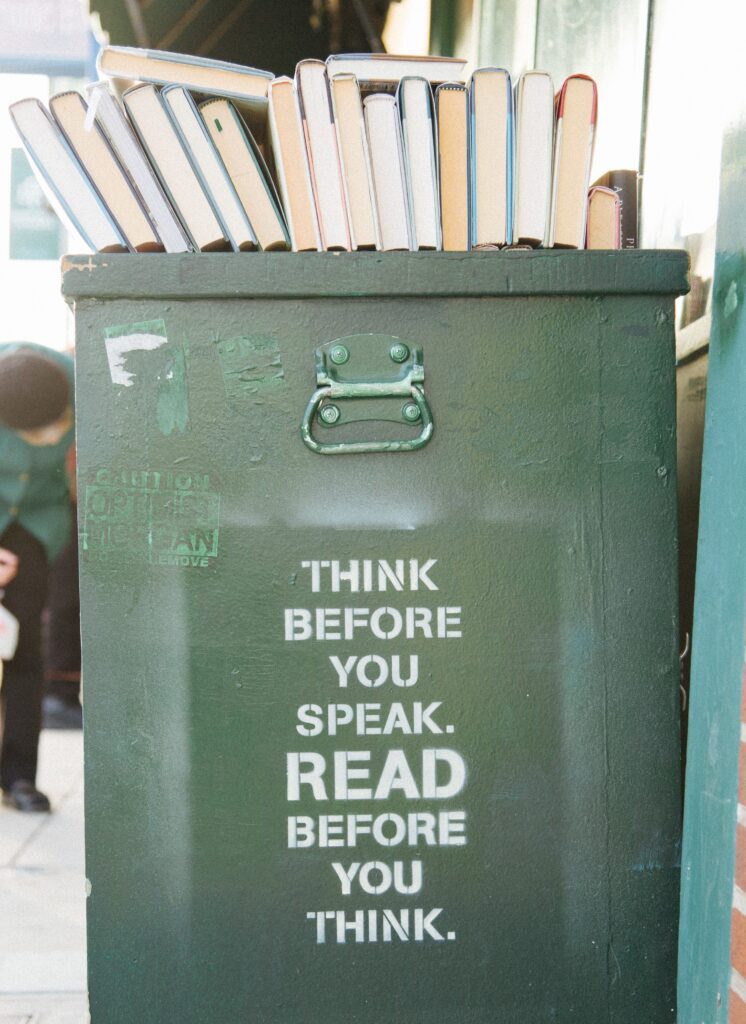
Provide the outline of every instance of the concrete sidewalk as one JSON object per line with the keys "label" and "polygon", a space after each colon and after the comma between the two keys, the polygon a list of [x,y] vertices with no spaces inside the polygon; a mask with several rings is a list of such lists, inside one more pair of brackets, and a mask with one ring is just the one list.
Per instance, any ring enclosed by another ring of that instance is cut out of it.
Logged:
{"label": "concrete sidewalk", "polygon": [[81,731],[47,731],[42,734],[38,785],[50,798],[55,813],[48,815],[26,815],[0,807],[0,1024],[84,1024],[87,1020],[85,957],[85,889],[83,839],[83,751]]}

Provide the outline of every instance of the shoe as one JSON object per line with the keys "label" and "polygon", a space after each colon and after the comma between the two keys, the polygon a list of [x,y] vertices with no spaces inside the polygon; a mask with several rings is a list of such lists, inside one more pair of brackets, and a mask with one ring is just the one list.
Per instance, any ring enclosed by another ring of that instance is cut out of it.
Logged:
{"label": "shoe", "polygon": [[43,698],[42,715],[42,728],[46,729],[67,730],[77,730],[82,729],[82,708],[78,700],[67,700],[55,695],[48,695]]}
{"label": "shoe", "polygon": [[17,780],[7,789],[3,789],[2,804],[23,812],[40,812],[45,813],[51,810],[50,803],[47,797],[37,789],[33,783],[27,780]]}

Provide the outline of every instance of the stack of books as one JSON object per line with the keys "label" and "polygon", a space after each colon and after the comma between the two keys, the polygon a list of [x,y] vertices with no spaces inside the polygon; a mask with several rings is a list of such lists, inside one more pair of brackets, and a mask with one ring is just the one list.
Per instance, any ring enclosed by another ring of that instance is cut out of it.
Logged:
{"label": "stack of books", "polygon": [[253,68],[183,55],[121,47],[105,47],[98,56],[100,80],[87,88],[87,97],[73,91],[54,95],[46,106],[34,98],[14,103],[9,110],[24,146],[51,201],[92,250],[103,252],[437,250],[460,251],[512,247],[617,248],[636,245],[636,172],[619,172],[588,189],[598,107],[596,84],[586,75],[569,76],[556,94],[549,73],[529,70],[514,85],[505,69],[480,68],[464,82],[465,62],[456,58],[348,55],[299,62],[293,80]]}

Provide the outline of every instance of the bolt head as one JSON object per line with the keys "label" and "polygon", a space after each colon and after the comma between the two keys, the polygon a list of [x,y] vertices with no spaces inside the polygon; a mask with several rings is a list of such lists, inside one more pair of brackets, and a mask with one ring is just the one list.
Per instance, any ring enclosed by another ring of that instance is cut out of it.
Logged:
{"label": "bolt head", "polygon": [[409,422],[415,422],[421,418],[421,412],[419,406],[414,403],[407,403],[403,406],[402,413],[405,419]]}
{"label": "bolt head", "polygon": [[334,345],[330,351],[330,358],[333,363],[337,365],[343,365],[349,360],[350,354],[347,348],[343,345]]}
{"label": "bolt head", "polygon": [[338,421],[341,415],[340,410],[335,404],[328,404],[321,408],[319,415],[322,422],[327,425],[332,425]]}
{"label": "bolt head", "polygon": [[406,361],[409,356],[409,350],[408,346],[402,343],[397,343],[392,345],[389,353],[392,360],[397,363],[402,363]]}

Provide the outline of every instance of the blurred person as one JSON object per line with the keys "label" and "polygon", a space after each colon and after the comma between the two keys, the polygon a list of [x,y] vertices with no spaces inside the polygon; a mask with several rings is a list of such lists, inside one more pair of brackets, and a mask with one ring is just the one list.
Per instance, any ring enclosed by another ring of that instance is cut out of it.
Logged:
{"label": "blurred person", "polygon": [[0,576],[8,577],[2,604],[19,620],[19,641],[14,657],[5,663],[0,693],[0,786],[5,804],[21,811],[50,811],[49,799],[35,787],[44,679],[41,627],[42,613],[46,603],[50,563],[62,552],[70,532],[70,495],[65,460],[74,435],[72,358],[30,343],[0,344],[0,550]]}

